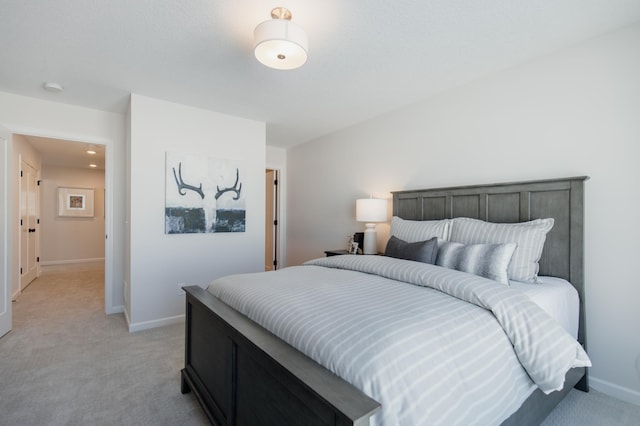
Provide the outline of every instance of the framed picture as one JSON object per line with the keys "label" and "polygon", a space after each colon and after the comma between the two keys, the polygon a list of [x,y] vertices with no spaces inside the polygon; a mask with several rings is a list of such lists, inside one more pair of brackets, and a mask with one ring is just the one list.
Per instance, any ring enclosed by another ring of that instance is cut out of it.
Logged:
{"label": "framed picture", "polygon": [[87,188],[70,188],[58,187],[58,216],[63,217],[94,217],[94,190]]}

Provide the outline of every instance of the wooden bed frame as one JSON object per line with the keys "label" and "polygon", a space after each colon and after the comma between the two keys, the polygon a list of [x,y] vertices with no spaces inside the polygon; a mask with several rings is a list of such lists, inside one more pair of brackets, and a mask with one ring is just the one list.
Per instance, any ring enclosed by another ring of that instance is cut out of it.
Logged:
{"label": "wooden bed frame", "polygon": [[[369,425],[369,419],[381,406],[374,400],[199,287],[186,287],[185,367],[182,371],[181,389],[183,393],[192,391],[212,423],[222,425]],[[551,275],[566,279],[575,286],[580,297],[580,319],[578,340],[585,346],[584,300],[583,225],[584,210],[583,199],[585,176],[565,179],[393,192],[393,215],[412,220],[428,220],[459,217],[471,217],[493,222],[522,222],[538,218],[554,217],[556,223],[548,235],[540,264],[540,275]],[[564,390],[547,395],[537,389],[503,425],[538,425],[574,386],[588,391],[586,368],[576,368],[567,373]]]}

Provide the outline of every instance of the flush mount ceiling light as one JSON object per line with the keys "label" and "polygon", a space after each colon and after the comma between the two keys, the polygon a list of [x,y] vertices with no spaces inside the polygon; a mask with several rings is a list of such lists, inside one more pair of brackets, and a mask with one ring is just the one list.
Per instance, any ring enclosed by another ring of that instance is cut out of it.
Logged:
{"label": "flush mount ceiling light", "polygon": [[307,61],[308,55],[308,42],[307,35],[301,27],[291,21],[291,12],[287,9],[283,7],[277,7],[270,12],[273,19],[263,22],[256,27],[254,31],[254,36],[255,56],[261,63],[271,68],[282,70],[288,70],[297,68],[301,66]]}

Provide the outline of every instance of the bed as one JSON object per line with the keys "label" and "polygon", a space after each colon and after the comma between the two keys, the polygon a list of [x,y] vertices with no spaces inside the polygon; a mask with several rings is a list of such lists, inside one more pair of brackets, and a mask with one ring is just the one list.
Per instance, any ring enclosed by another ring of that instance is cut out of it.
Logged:
{"label": "bed", "polygon": [[[185,367],[182,371],[182,392],[192,391],[212,423],[223,425],[260,424],[306,424],[363,425],[377,422],[383,413],[380,403],[348,381],[318,363],[240,312],[243,301],[233,309],[233,298],[226,303],[200,287],[186,287]],[[577,341],[585,348],[583,253],[583,192],[585,177],[527,182],[393,192],[393,216],[409,222],[430,222],[462,217],[477,219],[491,223],[523,223],[538,219],[553,219],[555,225],[547,235],[539,265],[539,275],[557,277],[571,283],[580,299]],[[557,391],[546,393],[539,389],[533,390],[515,412],[501,420],[502,424],[539,424],[572,387],[588,390],[586,367],[569,368]],[[387,263],[386,269],[397,269],[395,265],[402,262],[413,265],[418,262],[361,256],[339,256],[342,260],[318,259],[319,264],[303,266],[299,268],[328,268],[322,263],[354,263],[356,268],[365,268],[364,263]],[[438,269],[430,265],[420,265],[415,275],[420,275],[424,269]],[[447,277],[426,284],[439,286],[447,283]],[[479,278],[478,283],[492,289],[485,278]],[[280,275],[260,275],[265,282]],[[358,358],[357,352],[352,352],[349,357]],[[330,274],[336,273],[332,264]],[[411,286],[407,291],[416,292]],[[450,274],[461,274],[454,270]]]}

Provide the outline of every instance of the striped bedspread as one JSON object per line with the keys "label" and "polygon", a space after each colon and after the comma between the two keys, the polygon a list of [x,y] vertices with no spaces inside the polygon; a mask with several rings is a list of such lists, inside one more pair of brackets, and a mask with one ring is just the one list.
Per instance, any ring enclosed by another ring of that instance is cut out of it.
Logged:
{"label": "striped bedspread", "polygon": [[381,403],[382,408],[372,419],[372,425],[441,425],[498,424],[515,412],[537,386],[547,393],[562,387],[565,372],[573,366],[590,366],[590,361],[580,345],[535,304],[518,291],[484,278],[431,265],[379,256],[350,256],[346,255],[313,260],[302,266],[286,268],[276,272],[236,275],[218,279],[209,286],[208,291]]}

